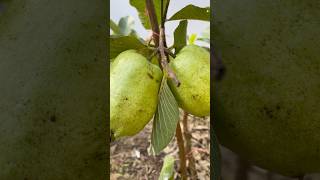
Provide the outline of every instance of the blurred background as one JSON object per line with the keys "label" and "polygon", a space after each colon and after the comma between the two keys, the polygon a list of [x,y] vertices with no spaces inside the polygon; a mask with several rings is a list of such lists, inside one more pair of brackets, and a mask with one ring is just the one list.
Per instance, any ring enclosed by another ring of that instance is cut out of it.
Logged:
{"label": "blurred background", "polygon": [[[228,149],[222,146],[221,145],[222,163],[222,179],[225,180],[299,180],[299,178],[291,177],[286,177],[276,173],[272,172],[266,170],[253,165],[245,159],[242,159],[234,153]],[[304,178],[303,180],[320,180],[320,174],[307,174]]]}

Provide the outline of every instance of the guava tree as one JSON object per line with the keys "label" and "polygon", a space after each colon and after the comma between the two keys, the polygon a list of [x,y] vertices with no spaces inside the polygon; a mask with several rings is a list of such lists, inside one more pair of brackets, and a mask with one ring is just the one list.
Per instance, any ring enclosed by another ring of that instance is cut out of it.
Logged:
{"label": "guava tree", "polygon": [[[149,40],[145,40],[138,36],[135,30],[131,29],[132,21],[129,17],[122,18],[118,24],[110,20],[110,27],[113,33],[110,39],[110,51],[109,58],[111,63],[110,72],[110,128],[111,132],[110,137],[111,141],[115,141],[121,137],[132,136],[136,134],[143,129],[146,124],[153,118],[153,127],[151,137],[151,143],[154,154],[160,153],[170,142],[175,135],[179,150],[181,179],[187,179],[187,172],[186,155],[191,149],[191,145],[190,141],[191,135],[188,129],[188,114],[201,117],[210,116],[210,49],[206,47],[202,47],[194,44],[196,39],[209,44],[209,29],[202,37],[198,38],[194,35],[187,37],[187,32],[188,20],[210,21],[210,8],[206,7],[202,8],[194,5],[188,5],[177,12],[172,16],[168,18],[167,13],[170,4],[170,0],[130,0],[130,4],[138,10],[141,21],[145,28],[152,30],[152,36]],[[166,157],[164,163],[159,179],[169,179],[173,178],[173,166],[174,160],[170,157]],[[167,43],[165,29],[167,21],[180,21],[174,32],[174,43],[170,47]],[[218,154],[218,149],[212,155],[215,159],[217,166],[212,173],[215,178],[219,177]],[[184,110],[183,117],[180,123],[180,115],[179,108]],[[217,142],[211,144],[217,149]],[[191,172],[191,176],[196,176],[196,172]],[[183,131],[180,124],[183,123]]]}

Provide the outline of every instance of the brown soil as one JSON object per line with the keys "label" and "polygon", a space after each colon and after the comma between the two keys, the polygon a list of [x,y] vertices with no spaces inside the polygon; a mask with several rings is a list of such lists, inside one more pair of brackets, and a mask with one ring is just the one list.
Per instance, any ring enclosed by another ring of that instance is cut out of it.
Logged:
{"label": "brown soil", "polygon": [[[110,151],[111,175],[111,180],[122,180],[126,179],[135,180],[157,180],[161,170],[164,157],[167,155],[171,155],[176,158],[175,165],[175,179],[180,179],[178,171],[179,158],[178,157],[178,149],[175,137],[171,142],[160,154],[155,156],[151,154],[149,145],[150,146],[152,127],[152,120],[140,133],[132,137],[124,138],[112,143]],[[197,118],[190,116],[188,118],[189,131],[190,129],[192,136],[191,143],[192,141],[192,151],[186,154],[192,154],[195,160],[197,177],[191,177],[188,173],[189,179],[210,180],[210,162],[209,149],[210,145],[209,118]]]}

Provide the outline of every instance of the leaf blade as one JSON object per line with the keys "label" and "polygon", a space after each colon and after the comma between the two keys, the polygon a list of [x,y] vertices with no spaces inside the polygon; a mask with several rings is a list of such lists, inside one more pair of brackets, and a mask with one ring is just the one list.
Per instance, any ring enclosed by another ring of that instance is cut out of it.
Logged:
{"label": "leaf blade", "polygon": [[148,49],[148,47],[136,37],[132,36],[119,36],[113,35],[111,36],[110,37],[110,53],[109,58],[112,59],[116,57],[117,55],[126,50],[133,49],[137,50],[140,53],[146,56],[152,54],[152,50]]}
{"label": "leaf blade", "polygon": [[197,6],[191,5],[187,5],[168,19],[168,21],[177,20],[181,20],[186,19],[195,20],[210,21],[210,7],[206,7],[202,8]]}
{"label": "leaf blade", "polygon": [[175,160],[173,156],[167,155],[164,159],[163,165],[161,170],[160,175],[158,180],[168,180],[172,178],[173,178],[174,172],[174,164]]}
{"label": "leaf blade", "polygon": [[[146,4],[144,0],[130,0],[130,5],[134,7],[138,12],[138,14],[143,25],[146,29],[151,29],[151,25],[150,24],[148,15],[146,9]],[[153,2],[155,10],[157,17],[157,18],[159,25],[161,22],[161,2],[162,0],[153,0]],[[163,0],[163,1],[164,7],[167,2],[167,0]]]}
{"label": "leaf blade", "polygon": [[114,34],[120,34],[121,32],[118,26],[114,21],[110,19],[110,27]]}
{"label": "leaf blade", "polygon": [[174,34],[174,40],[175,54],[177,54],[185,45],[186,47],[187,41],[187,29],[188,21],[186,20],[181,20],[179,23],[178,27],[175,29]]}
{"label": "leaf blade", "polygon": [[126,36],[130,35],[134,30],[133,31],[134,24],[134,20],[132,16],[124,16],[126,17],[122,17],[119,21],[118,26],[120,30],[120,34]]}
{"label": "leaf blade", "polygon": [[168,77],[164,76],[161,87],[159,93],[159,101],[156,113],[153,122],[153,128],[151,136],[151,142],[154,152],[157,154],[165,148],[170,142],[175,134],[176,127],[179,119],[179,108],[174,96],[171,91],[167,83],[167,78]]}

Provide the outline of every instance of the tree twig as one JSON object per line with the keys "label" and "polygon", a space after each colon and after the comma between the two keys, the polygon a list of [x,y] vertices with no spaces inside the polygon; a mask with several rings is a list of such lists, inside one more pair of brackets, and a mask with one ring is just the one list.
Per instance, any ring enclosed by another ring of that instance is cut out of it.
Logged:
{"label": "tree twig", "polygon": [[162,23],[164,28],[164,24],[167,19],[167,14],[170,2],[170,0],[167,0],[167,2],[166,6],[164,10],[163,18]]}
{"label": "tree twig", "polygon": [[[163,28],[164,33],[165,31],[165,24],[167,17],[168,8],[170,3],[170,0],[167,0],[167,2],[164,8],[164,3],[163,5],[164,1],[162,0],[161,1],[161,28]],[[165,40],[164,43],[164,47],[167,48],[167,45]]]}
{"label": "tree twig", "polygon": [[153,5],[153,0],[146,0],[146,9],[149,19],[153,33],[153,35],[152,33],[153,39],[155,43],[156,48],[158,45],[159,47],[159,26],[157,18],[155,11],[154,4]]}
{"label": "tree twig", "polygon": [[186,152],[188,155],[188,168],[190,171],[190,177],[192,177],[191,179],[195,177],[197,177],[197,173],[195,163],[195,161],[191,150],[192,144],[191,140],[192,136],[189,131],[188,126],[188,114],[185,110],[183,116],[183,118],[182,123],[183,121],[183,133],[185,138],[186,146]]}
{"label": "tree twig", "polygon": [[185,151],[184,142],[181,130],[180,122],[178,122],[176,130],[176,135],[179,151],[180,166],[181,178],[182,180],[186,180],[186,156]]}
{"label": "tree twig", "polygon": [[[161,64],[162,69],[167,73],[169,78],[172,79],[177,87],[180,86],[180,83],[175,74],[169,66],[168,63],[168,55],[166,54],[164,49],[166,48],[165,46],[166,42],[165,38],[164,29],[163,27],[159,29],[157,18],[154,7],[153,0],[146,0],[147,13],[152,27],[153,34],[153,38],[155,42],[156,47],[159,46],[160,57],[159,60],[159,64]],[[166,14],[163,14],[163,16],[166,16]],[[163,0],[162,3],[163,5]]]}
{"label": "tree twig", "polygon": [[171,51],[166,48],[163,50],[169,55],[174,58],[177,56],[171,52]]}
{"label": "tree twig", "polygon": [[160,28],[159,46],[160,56],[160,63],[162,67],[167,73],[169,78],[171,78],[174,82],[177,87],[181,86],[180,85],[180,82],[176,76],[176,75],[169,66],[168,64],[167,55],[165,53],[164,40],[165,42],[164,29],[162,28]]}

